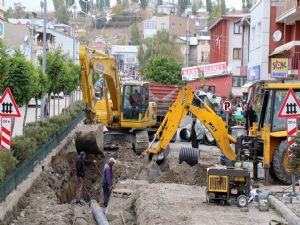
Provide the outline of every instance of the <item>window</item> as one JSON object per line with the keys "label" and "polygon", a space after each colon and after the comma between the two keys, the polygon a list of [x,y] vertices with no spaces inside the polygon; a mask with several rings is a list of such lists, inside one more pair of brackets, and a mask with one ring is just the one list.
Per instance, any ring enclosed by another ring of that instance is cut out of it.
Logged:
{"label": "window", "polygon": [[242,56],[241,52],[241,48],[233,48],[233,60],[240,60],[241,58],[241,54]]}
{"label": "window", "polygon": [[237,21],[235,24],[234,22],[234,34],[241,34],[242,32],[242,28]]}
{"label": "window", "polygon": [[233,76],[232,79],[232,86],[235,87],[239,87],[243,86],[246,82],[247,77],[243,76]]}
{"label": "window", "polygon": [[161,24],[161,29],[166,29],[166,24],[164,23]]}

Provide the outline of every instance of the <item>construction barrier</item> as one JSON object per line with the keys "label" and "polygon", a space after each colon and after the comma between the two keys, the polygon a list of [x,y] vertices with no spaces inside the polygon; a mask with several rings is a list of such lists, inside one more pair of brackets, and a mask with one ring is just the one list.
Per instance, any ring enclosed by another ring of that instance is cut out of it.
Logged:
{"label": "construction barrier", "polygon": [[76,126],[79,122],[81,122],[84,117],[84,113],[82,112],[81,114],[68,124],[65,128],[60,131],[36,152],[32,157],[32,158],[25,161],[19,166],[10,174],[6,177],[2,183],[0,183],[0,202],[4,201],[7,196],[30,174],[38,163],[42,160],[67,136]]}

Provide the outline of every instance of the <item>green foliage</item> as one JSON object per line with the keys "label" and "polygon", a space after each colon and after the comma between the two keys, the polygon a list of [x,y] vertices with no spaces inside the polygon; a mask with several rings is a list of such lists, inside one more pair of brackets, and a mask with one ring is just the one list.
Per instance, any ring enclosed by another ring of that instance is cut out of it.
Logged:
{"label": "green foliage", "polygon": [[145,78],[156,82],[161,84],[174,85],[182,84],[182,82],[180,74],[181,67],[176,61],[176,60],[168,56],[164,55],[158,55],[149,62],[145,68],[144,73]]}
{"label": "green foliage", "polygon": [[87,1],[87,4],[85,0],[79,0],[79,2],[81,9],[84,13],[88,13],[90,11],[91,7],[91,0]]}
{"label": "green foliage", "polygon": [[221,15],[225,15],[226,13],[226,5],[225,0],[221,0],[220,6],[221,10]]}
{"label": "green foliage", "polygon": [[145,9],[148,5],[148,0],[140,0],[140,2],[141,8]]}
{"label": "green foliage", "polygon": [[48,135],[47,131],[40,126],[28,126],[30,127],[25,127],[23,135],[27,137],[33,137],[37,140],[36,141],[37,146],[41,146],[41,145],[46,143],[48,140]]}
{"label": "green foliage", "polygon": [[251,0],[242,0],[242,8],[244,12],[249,12],[250,8],[252,7],[252,3]]}
{"label": "green foliage", "polygon": [[29,14],[25,11],[26,7],[24,6],[19,2],[20,3],[14,3],[14,7],[9,7],[5,13],[4,12],[4,16],[7,20],[7,18],[18,18],[16,19],[24,18],[29,18]]}
{"label": "green foliage", "polygon": [[34,92],[34,98],[36,99],[40,99],[48,92],[50,85],[49,79],[48,79],[47,75],[42,72],[42,68],[40,67],[38,67],[37,72],[37,77],[36,90]]}
{"label": "green foliage", "polygon": [[176,60],[177,63],[181,63],[183,60],[183,56],[181,52],[180,51],[176,51],[176,49],[180,49],[178,45],[175,41],[175,37],[166,31],[164,30],[162,31],[158,31],[154,38],[148,38],[146,39],[140,44],[138,52],[138,59],[141,70],[145,68],[147,62],[152,58],[158,55],[167,55],[171,57]]}
{"label": "green foliage", "polygon": [[103,10],[105,6],[105,0],[96,0],[96,8],[100,10],[100,11],[104,11]]}
{"label": "green foliage", "polygon": [[32,88],[36,80],[32,77],[35,76],[36,71],[32,63],[32,62],[26,60],[23,54],[22,54],[18,51],[17,51],[14,56],[9,58],[10,64],[8,75],[4,80],[3,85],[11,90],[15,100],[18,105],[23,105],[26,103],[34,96]]}
{"label": "green foliage", "polygon": [[3,43],[1,39],[0,42],[0,93],[3,93],[6,87],[5,86],[5,80],[7,79],[10,63],[9,56],[6,52],[6,48]]}
{"label": "green foliage", "polygon": [[206,0],[206,9],[209,14],[210,16],[212,12],[212,4],[211,0]]}
{"label": "green foliage", "polygon": [[2,168],[2,174],[4,171],[4,175],[6,176],[10,173],[15,169],[16,165],[18,162],[16,158],[14,157],[12,152],[8,150],[3,150],[5,149],[0,148],[0,168]]}
{"label": "green foliage", "polygon": [[225,0],[218,0],[215,2],[213,2],[212,6],[211,11],[209,11],[208,25],[210,26],[216,21],[220,18],[221,15],[226,15],[227,13],[226,5]]}
{"label": "green foliage", "polygon": [[14,152],[15,157],[21,162],[31,157],[37,150],[37,143],[35,138],[34,137],[20,136],[16,136],[18,137],[14,137],[12,141],[12,148]]}
{"label": "green foliage", "polygon": [[1,165],[0,166],[0,184],[2,182],[5,176],[5,172]]}
{"label": "green foliage", "polygon": [[180,13],[183,13],[189,4],[191,2],[188,0],[178,0],[178,4]]}
{"label": "green foliage", "polygon": [[64,93],[67,94],[69,94],[79,86],[80,80],[80,69],[79,65],[74,64],[71,60],[69,60],[66,65],[65,70],[66,73],[64,74],[63,79],[63,84],[62,88]]}
{"label": "green foliage", "polygon": [[55,10],[55,16],[59,23],[61,23],[68,24],[71,13],[68,9],[70,6],[70,1],[68,0],[53,0],[53,2]]}
{"label": "green foliage", "polygon": [[141,37],[138,25],[136,22],[131,26],[131,44],[134,45],[139,45],[140,43]]}

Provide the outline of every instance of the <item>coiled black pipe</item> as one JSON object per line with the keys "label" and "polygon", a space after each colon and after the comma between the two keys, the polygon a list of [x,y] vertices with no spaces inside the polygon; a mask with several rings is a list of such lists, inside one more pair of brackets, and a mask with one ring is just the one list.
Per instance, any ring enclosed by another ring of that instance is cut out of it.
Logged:
{"label": "coiled black pipe", "polygon": [[186,162],[188,165],[193,166],[197,164],[198,164],[198,160],[199,158],[200,152],[198,148],[182,147],[181,148],[179,155],[179,163]]}
{"label": "coiled black pipe", "polygon": [[179,137],[180,135],[180,140],[185,142],[189,142],[190,140],[190,130],[187,128],[183,128],[180,130]]}

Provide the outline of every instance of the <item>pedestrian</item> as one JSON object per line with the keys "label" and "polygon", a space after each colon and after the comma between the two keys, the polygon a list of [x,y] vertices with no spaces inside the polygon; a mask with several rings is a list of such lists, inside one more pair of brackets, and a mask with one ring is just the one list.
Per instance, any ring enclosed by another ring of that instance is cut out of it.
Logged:
{"label": "pedestrian", "polygon": [[81,204],[80,200],[81,198],[82,190],[84,185],[85,171],[85,166],[88,166],[92,164],[92,163],[96,163],[96,160],[92,161],[89,161],[85,160],[86,156],[86,153],[83,151],[81,151],[79,155],[79,157],[76,162],[76,170],[77,180],[76,197],[76,204]]}
{"label": "pedestrian", "polygon": [[191,143],[193,148],[198,148],[199,146],[197,139],[196,130],[195,132],[196,119],[197,121],[196,117],[193,117],[192,120],[191,135],[190,140],[191,138]]}
{"label": "pedestrian", "polygon": [[102,179],[103,195],[104,199],[104,203],[103,204],[105,208],[108,206],[109,199],[112,188],[113,177],[113,173],[112,168],[116,161],[114,158],[110,158],[108,162],[104,166]]}

